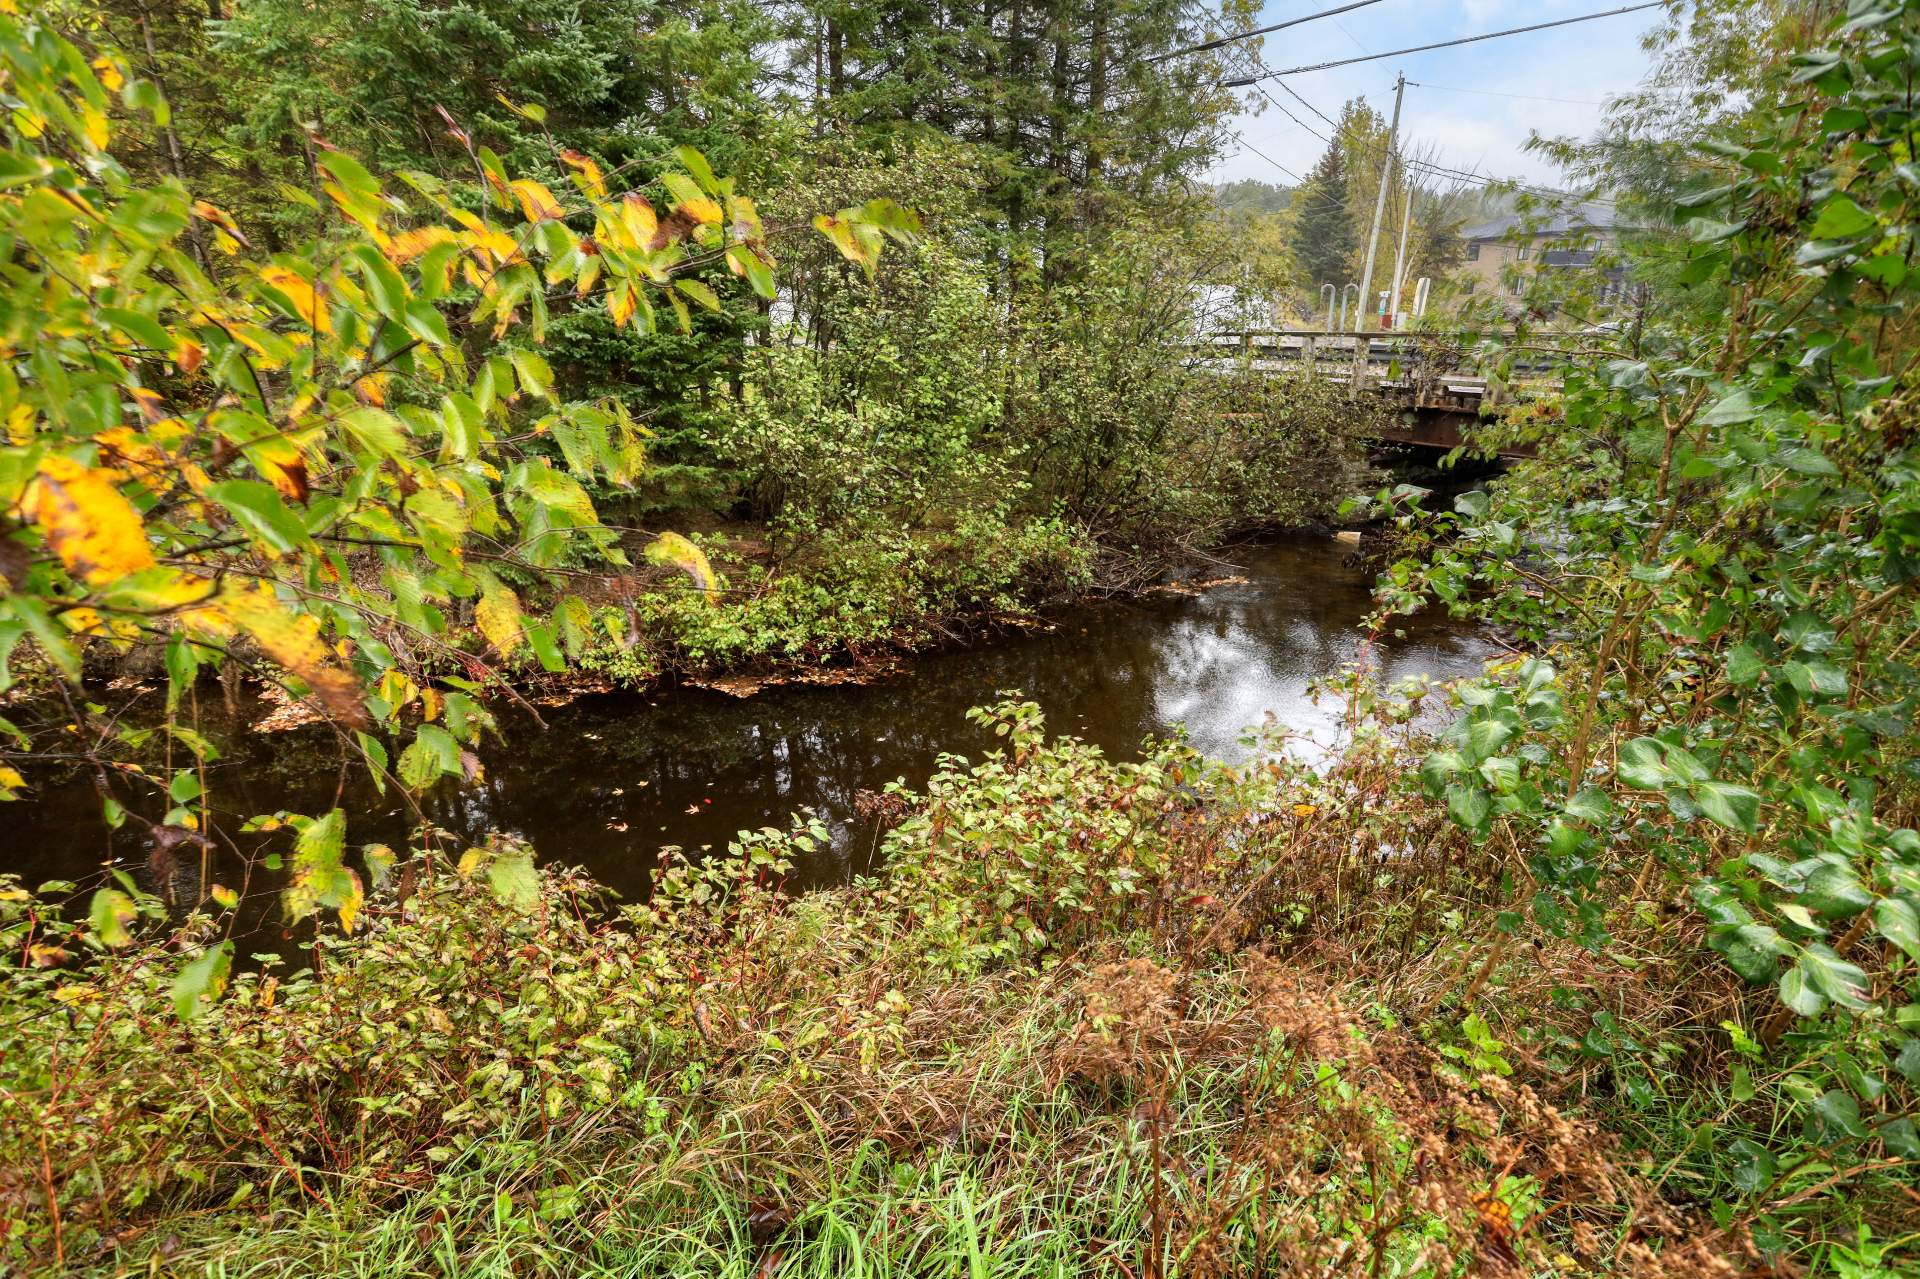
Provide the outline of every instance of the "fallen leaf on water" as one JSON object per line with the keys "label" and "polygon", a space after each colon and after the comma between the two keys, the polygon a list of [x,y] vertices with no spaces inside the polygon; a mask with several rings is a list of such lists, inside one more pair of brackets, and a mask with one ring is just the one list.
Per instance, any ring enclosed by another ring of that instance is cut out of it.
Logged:
{"label": "fallen leaf on water", "polygon": [[690,815],[696,815],[701,811],[698,803],[689,805],[685,812]]}

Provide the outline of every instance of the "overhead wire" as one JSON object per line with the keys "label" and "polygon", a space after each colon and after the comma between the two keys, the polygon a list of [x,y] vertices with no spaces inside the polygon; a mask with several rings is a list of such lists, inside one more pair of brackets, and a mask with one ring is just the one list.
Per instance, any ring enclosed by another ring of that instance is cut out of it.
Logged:
{"label": "overhead wire", "polygon": [[[1324,143],[1333,146],[1333,140],[1308,124],[1271,94],[1259,81],[1270,78],[1303,107],[1337,132],[1339,125],[1291,86],[1284,77],[1304,71],[1395,56],[1389,53],[1312,67],[1275,71],[1256,55],[1254,59],[1262,74],[1227,83],[1229,87],[1252,87],[1299,128]],[[1489,187],[1508,187],[1545,197],[1560,199],[1568,198],[1568,193],[1526,185],[1399,154],[1396,158],[1405,170],[1437,178]],[[1576,23],[1657,6],[1659,0],[1623,8],[1446,42],[1400,53],[1447,47]],[[1408,81],[1410,85],[1441,90],[1531,100],[1564,102],[1569,104],[1600,106],[1604,103],[1467,89]],[[1250,152],[1299,184],[1303,193],[1309,181],[1264,153],[1247,141],[1243,133],[1233,135],[1242,150]],[[1302,207],[1312,210],[1335,207],[1353,211],[1348,201],[1324,192],[1321,203]],[[1613,207],[1613,201],[1590,197],[1582,202]],[[1308,16],[1306,18],[1331,16],[1336,10]],[[1244,34],[1249,37],[1277,27]],[[1231,42],[1223,40],[1208,46]]]}
{"label": "overhead wire", "polygon": [[1270,102],[1300,128],[1310,135],[1327,144],[1332,146],[1332,140],[1301,120],[1262,87],[1256,85],[1255,88]]}
{"label": "overhead wire", "polygon": [[[1337,131],[1340,127],[1337,123],[1307,100],[1281,78],[1278,85],[1309,111]],[[1272,74],[1262,63],[1262,67]],[[1260,91],[1265,92],[1264,87]]]}
{"label": "overhead wire", "polygon": [[1447,92],[1523,100],[1598,107],[1603,107],[1608,104],[1604,101],[1576,99],[1439,85],[1409,80],[1407,84],[1411,87],[1418,87]]}
{"label": "overhead wire", "polygon": [[1297,17],[1245,32],[1228,35],[1145,59],[1148,65],[1192,53],[1207,51],[1241,41],[1366,7],[1381,0],[1352,0],[1352,2],[1333,8]]}
{"label": "overhead wire", "polygon": [[1453,47],[1586,22],[1664,6],[1667,0],[1644,0],[1638,4],[1520,27],[1358,57],[1305,65],[1269,72],[1264,76],[1245,77],[1222,82],[1224,88],[1243,88],[1263,78],[1277,78],[1374,61],[1415,53]]}

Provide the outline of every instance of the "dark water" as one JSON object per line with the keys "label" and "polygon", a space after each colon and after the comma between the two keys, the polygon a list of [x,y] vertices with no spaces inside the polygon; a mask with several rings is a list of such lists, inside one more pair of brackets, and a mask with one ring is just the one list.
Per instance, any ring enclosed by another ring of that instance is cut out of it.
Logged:
{"label": "dark water", "polygon": [[[661,846],[721,850],[738,829],[787,824],[790,814],[813,809],[834,831],[833,851],[800,870],[807,883],[831,882],[867,868],[874,834],[855,814],[855,796],[900,777],[917,788],[943,752],[978,755],[990,741],[963,713],[1015,689],[1044,707],[1052,730],[1081,736],[1120,756],[1135,755],[1143,738],[1184,726],[1198,749],[1228,758],[1240,753],[1240,733],[1270,714],[1312,750],[1337,744],[1340,716],[1336,700],[1310,701],[1308,684],[1362,658],[1363,638],[1355,624],[1369,610],[1369,576],[1344,561],[1347,548],[1326,538],[1303,538],[1246,548],[1232,557],[1247,580],[1201,593],[1095,606],[1056,616],[1054,629],[916,657],[898,673],[868,685],[773,687],[747,699],[699,689],[594,697],[544,712],[546,731],[512,706],[497,706],[505,741],[484,748],[485,778],[463,788],[447,784],[423,805],[437,824],[471,841],[496,828],[528,839],[543,859],[580,864],[624,896],[644,895]],[[377,795],[323,731],[256,734],[203,723],[225,752],[209,782],[227,831],[257,812],[347,810],[349,843],[380,841],[404,847],[409,819],[397,797]],[[91,788],[76,781],[0,811],[0,872],[18,872],[29,886],[51,878],[96,883],[105,864],[146,869],[151,847],[143,830],[106,831]],[[1421,673],[1445,679],[1475,672],[1496,650],[1473,629],[1438,617],[1408,622],[1406,638],[1384,640],[1365,654],[1389,680]],[[276,878],[224,849],[208,854],[210,879],[248,892],[241,926],[279,930],[271,916]],[[181,850],[182,875],[197,876],[200,851]],[[260,840],[237,836],[242,847],[260,850]]]}

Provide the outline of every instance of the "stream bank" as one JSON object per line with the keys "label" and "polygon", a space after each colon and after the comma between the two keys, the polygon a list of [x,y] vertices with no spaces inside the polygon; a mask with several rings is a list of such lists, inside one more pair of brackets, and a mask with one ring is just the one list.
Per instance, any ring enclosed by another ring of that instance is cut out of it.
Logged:
{"label": "stream bank", "polygon": [[[468,784],[444,783],[421,800],[427,816],[456,840],[474,842],[495,829],[529,841],[542,861],[576,864],[628,899],[645,895],[663,846],[696,853],[724,849],[737,830],[785,825],[803,811],[827,824],[830,846],[796,869],[802,887],[837,883],[868,869],[876,826],[863,812],[890,780],[920,787],[944,753],[978,757],[993,740],[964,713],[1013,689],[1042,706],[1054,731],[1080,736],[1116,757],[1134,758],[1143,739],[1180,730],[1205,754],[1234,759],[1244,730],[1270,717],[1312,751],[1336,745],[1340,708],[1311,694],[1310,685],[1367,656],[1387,681],[1423,674],[1440,680],[1473,673],[1498,649],[1478,628],[1433,615],[1410,620],[1401,635],[1370,646],[1356,625],[1369,609],[1371,579],[1346,546],[1326,537],[1290,536],[1234,551],[1238,577],[1194,594],[1167,593],[1064,610],[1040,628],[925,652],[865,684],[772,686],[749,698],[689,687],[589,696],[544,711],[544,732],[511,706],[500,706],[502,738],[479,751],[480,773]],[[261,812],[347,810],[349,844],[405,842],[411,816],[401,796],[380,792],[321,727],[262,735],[246,728],[263,708],[245,704],[231,721],[207,698],[201,727],[223,750],[208,779],[230,833]],[[153,879],[149,838],[130,824],[108,832],[91,786],[74,778],[11,808],[15,835],[4,867],[31,885],[62,879],[89,889],[110,865]],[[222,847],[208,853],[212,881],[244,892],[241,927],[278,932],[277,874]],[[198,852],[162,866],[189,893],[199,872]],[[240,850],[265,845],[240,834]]]}

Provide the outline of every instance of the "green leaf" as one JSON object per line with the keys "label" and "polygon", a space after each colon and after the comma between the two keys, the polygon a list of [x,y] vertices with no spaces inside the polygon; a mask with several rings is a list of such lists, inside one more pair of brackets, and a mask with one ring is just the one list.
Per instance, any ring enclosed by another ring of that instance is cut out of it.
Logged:
{"label": "green leaf", "polygon": [[1879,226],[1879,221],[1849,196],[1843,193],[1832,197],[1824,204],[1809,233],[1811,238],[1818,240],[1836,240],[1853,238]]}
{"label": "green leaf", "polygon": [[674,155],[681,165],[685,168],[702,190],[711,195],[718,195],[719,186],[708,162],[702,153],[689,145],[682,145],[675,148]]}
{"label": "green leaf", "polygon": [[763,298],[771,299],[777,294],[772,270],[764,259],[751,246],[737,245],[728,249],[727,258],[739,274],[744,275],[755,294]]}
{"label": "green leaf", "polygon": [[96,891],[91,899],[89,915],[94,936],[104,945],[113,948],[125,947],[132,939],[127,927],[137,918],[137,907],[129,895],[117,889],[103,888]]}
{"label": "green leaf", "polygon": [[552,624],[523,620],[523,634],[543,668],[549,672],[560,673],[565,671],[566,664],[558,646]]}
{"label": "green leaf", "polygon": [[1619,777],[1631,788],[1646,790],[1663,790],[1672,776],[1664,763],[1661,744],[1650,738],[1640,738],[1629,742],[1620,750]]}
{"label": "green leaf", "polygon": [[166,709],[170,713],[176,709],[183,694],[195,682],[198,672],[198,658],[195,647],[183,631],[175,631],[169,638],[165,651],[164,662],[168,677]]}
{"label": "green leaf", "polygon": [[1875,1129],[1875,1133],[1885,1145],[1889,1153],[1897,1157],[1911,1161],[1920,1161],[1920,1131],[1912,1117],[1902,1116],[1881,1124]]}
{"label": "green leaf", "polygon": [[1873,910],[1875,926],[1880,933],[1915,960],[1920,962],[1920,914],[1911,903],[1901,898],[1886,897],[1875,903]]}
{"label": "green leaf", "polygon": [[1771,980],[1777,971],[1779,957],[1787,948],[1776,930],[1763,925],[1746,924],[1731,928],[1716,928],[1709,935],[1709,946],[1718,953],[1749,983],[1757,985]]}
{"label": "green leaf", "polygon": [[403,783],[411,790],[425,789],[443,776],[459,773],[461,769],[458,743],[446,729],[430,724],[421,724],[417,730],[415,739],[401,755],[397,771]]}
{"label": "green leaf", "polygon": [[719,298],[709,286],[697,280],[689,279],[678,279],[673,283],[676,290],[695,301],[708,310],[717,312],[721,310],[721,304]]}
{"label": "green leaf", "polygon": [[1805,970],[1808,983],[1821,995],[1835,1003],[1855,1010],[1864,1008],[1872,985],[1861,968],[1842,959],[1825,943],[1816,943],[1806,947],[1801,959],[1800,968]]}
{"label": "green leaf", "polygon": [[524,847],[495,855],[487,869],[488,882],[497,900],[513,909],[527,913],[537,908],[540,900],[539,876],[534,866],[531,851]]}
{"label": "green leaf", "polygon": [[208,486],[207,495],[217,502],[254,536],[278,553],[290,553],[311,545],[305,526],[269,484],[255,480],[231,480]]}
{"label": "green leaf", "polygon": [[176,1015],[183,1020],[193,1020],[203,1014],[206,1005],[216,1002],[226,987],[231,966],[234,944],[228,939],[207,950],[186,965],[172,983],[171,996]]}
{"label": "green leaf", "polygon": [[1455,497],[1453,505],[1456,512],[1470,519],[1477,519],[1485,516],[1490,506],[1490,498],[1487,492],[1476,489],[1461,493]]}
{"label": "green leaf", "polygon": [[1869,908],[1874,903],[1874,897],[1861,883],[1851,867],[1843,861],[1827,860],[1821,862],[1807,877],[1800,894],[1800,900],[1813,911],[1829,919],[1850,918]]}
{"label": "green leaf", "polygon": [[1744,388],[1736,388],[1716,402],[1701,415],[1700,422],[1705,425],[1726,425],[1747,422],[1758,416],[1759,411],[1753,403],[1750,393]]}
{"label": "green leaf", "polygon": [[1491,810],[1491,798],[1487,793],[1474,786],[1461,784],[1447,786],[1446,795],[1449,813],[1456,822],[1467,829],[1478,832],[1486,828]]}
{"label": "green leaf", "polygon": [[402,324],[411,335],[432,346],[443,347],[451,345],[452,340],[444,316],[432,302],[420,298],[406,302],[401,319]]}
{"label": "green leaf", "polygon": [[355,158],[342,151],[322,151],[318,158],[318,165],[327,171],[346,190],[365,195],[374,195],[379,192],[380,184]]}
{"label": "green leaf", "polygon": [[1808,447],[1794,447],[1786,450],[1779,455],[1780,464],[1797,473],[1812,476],[1836,476],[1840,473],[1838,467],[1819,450]]}
{"label": "green leaf", "polygon": [[1827,1001],[1814,987],[1802,967],[1797,966],[1782,974],[1779,981],[1779,991],[1782,1002],[1801,1016],[1817,1016],[1827,1006]]}
{"label": "green leaf", "polygon": [[1610,798],[1598,787],[1587,785],[1581,787],[1565,806],[1565,812],[1569,815],[1595,824],[1604,825],[1614,817],[1614,807]]}
{"label": "green leaf", "polygon": [[325,907],[339,911],[343,927],[350,929],[364,897],[358,875],[344,864],[345,811],[337,808],[308,823],[298,835],[291,863],[291,877],[284,896],[289,918],[297,923]]}
{"label": "green leaf", "polygon": [[388,457],[397,456],[406,448],[407,432],[404,425],[397,417],[383,409],[368,406],[355,409],[344,414],[338,419],[340,427],[361,447],[368,451]]}
{"label": "green leaf", "polygon": [[508,358],[517,374],[522,391],[540,398],[551,399],[553,375],[547,361],[535,351],[522,349],[514,349],[507,352]]}
{"label": "green leaf", "polygon": [[1694,801],[1711,821],[1726,828],[1752,833],[1756,830],[1760,798],[1758,794],[1747,787],[1715,780],[1708,780],[1694,784],[1691,793]]}
{"label": "green leaf", "polygon": [[1866,1136],[1866,1131],[1861,1122],[1858,1101],[1850,1095],[1838,1090],[1829,1090],[1814,1103],[1814,1110],[1825,1128],[1830,1132],[1857,1140]]}

